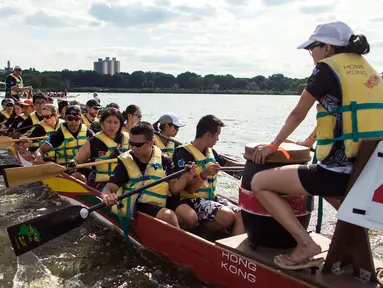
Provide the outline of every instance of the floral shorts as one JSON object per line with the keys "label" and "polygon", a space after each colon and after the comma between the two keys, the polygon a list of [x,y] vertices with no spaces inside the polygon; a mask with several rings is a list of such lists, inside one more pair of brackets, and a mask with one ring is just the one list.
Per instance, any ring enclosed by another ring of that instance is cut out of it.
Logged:
{"label": "floral shorts", "polygon": [[216,196],[213,200],[209,200],[201,198],[186,199],[182,202],[187,204],[197,213],[199,222],[206,220],[211,221],[215,219],[217,213],[221,208],[226,207],[230,209],[235,213],[240,211],[242,209],[231,202],[227,199],[219,196]]}

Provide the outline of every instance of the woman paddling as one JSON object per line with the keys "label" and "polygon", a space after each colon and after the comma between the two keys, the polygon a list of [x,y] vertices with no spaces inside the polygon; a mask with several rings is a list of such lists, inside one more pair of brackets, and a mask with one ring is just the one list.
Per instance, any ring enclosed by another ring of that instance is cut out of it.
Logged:
{"label": "woman paddling", "polygon": [[[54,104],[46,104],[42,109],[42,115],[43,119],[34,129],[29,137],[33,137],[50,136],[53,132],[57,131],[61,124],[65,122],[64,120],[58,118],[58,111]],[[29,151],[34,152],[46,141],[42,140],[40,141],[33,142],[31,146],[29,147]],[[52,159],[54,162],[55,155],[55,151],[56,150],[52,149],[43,155],[45,159]]]}
{"label": "woman paddling", "polygon": [[317,26],[314,32],[307,41],[297,48],[308,50],[313,59],[316,66],[298,103],[288,117],[283,127],[273,141],[268,145],[260,145],[256,147],[253,160],[257,163],[264,163],[267,156],[278,150],[278,146],[293,132],[304,119],[312,106],[318,101],[318,108],[316,134],[317,142],[316,153],[319,165],[292,165],[266,170],[256,174],[252,180],[252,190],[255,196],[265,209],[297,240],[297,247],[289,254],[276,256],[274,260],[275,264],[286,269],[297,269],[319,265],[324,259],[311,260],[311,258],[321,252],[320,246],[315,243],[296,218],[291,208],[278,194],[300,195],[341,196],[345,195],[350,176],[359,146],[358,140],[383,136],[383,85],[379,74],[361,55],[367,54],[371,50],[364,35],[354,35],[353,31],[343,22],[333,22]]}
{"label": "woman paddling", "polygon": [[[90,160],[96,160],[94,161],[116,158],[120,153],[128,150],[129,146],[129,134],[121,131],[124,121],[121,113],[115,108],[111,107],[105,109],[101,116],[100,121],[102,131],[98,133],[93,137],[90,138],[79,151],[79,153],[73,158],[74,165],[86,162]],[[101,190],[109,180],[112,174],[116,164],[102,164],[95,166],[95,169],[90,174],[88,178],[87,184],[92,187]]]}
{"label": "woman paddling", "polygon": [[[175,137],[178,133],[179,128],[185,126],[185,124],[181,122],[177,116],[171,113],[168,113],[161,116],[158,121],[156,121],[153,125],[155,131],[159,132],[163,135],[169,137]],[[155,145],[160,148],[162,152],[171,157],[173,155],[175,148],[174,142],[168,140],[161,137],[155,134],[154,137]]]}
{"label": "woman paddling", "polygon": [[125,111],[126,122],[123,127],[121,132],[125,132],[129,133],[132,127],[137,123],[141,121],[142,117],[141,111],[139,107],[137,105],[133,105],[133,104],[127,107]]}
{"label": "woman paddling", "polygon": [[11,113],[9,118],[4,122],[1,128],[4,130],[8,129],[8,128],[14,121],[18,116],[22,115],[22,104],[19,103],[21,102],[15,102],[14,104],[12,113]]}

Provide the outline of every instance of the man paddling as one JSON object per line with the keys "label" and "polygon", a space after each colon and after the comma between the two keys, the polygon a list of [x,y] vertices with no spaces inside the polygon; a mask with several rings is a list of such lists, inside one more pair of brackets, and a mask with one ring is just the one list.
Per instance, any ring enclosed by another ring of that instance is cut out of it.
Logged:
{"label": "man paddling", "polygon": [[88,127],[86,128],[90,128],[92,123],[98,120],[98,115],[101,108],[100,104],[95,99],[91,99],[86,102],[86,113],[81,116],[82,122]]}
{"label": "man paddling", "polygon": [[[182,170],[187,162],[195,162],[197,166],[197,177],[189,180],[185,188],[181,193],[181,203],[186,203],[197,213],[198,221],[206,227],[208,231],[216,231],[232,227],[232,234],[235,235],[245,233],[240,208],[228,200],[216,194],[217,173],[222,166],[237,166],[244,167],[242,163],[226,160],[212,148],[219,139],[221,131],[221,127],[224,127],[224,123],[216,117],[212,115],[206,115],[200,119],[197,125],[195,140],[177,148],[174,153],[173,158],[175,165],[175,171]],[[176,209],[177,216],[182,218],[181,209]],[[188,223],[196,225],[198,223]]]}
{"label": "man paddling", "polygon": [[33,125],[38,124],[43,120],[42,112],[42,108],[47,104],[47,100],[46,96],[42,93],[41,92],[36,95],[33,96],[33,104],[36,110],[35,112],[30,114],[29,117],[24,120],[18,129],[20,129],[20,130],[12,135],[12,138],[17,139],[19,138],[21,134],[27,133],[27,134],[32,132],[33,128],[29,128]]}
{"label": "man paddling", "polygon": [[[112,206],[117,204],[117,196],[142,186],[148,184],[173,173],[173,162],[169,156],[162,154],[161,150],[156,146],[154,146],[154,131],[152,125],[147,122],[140,122],[134,125],[130,131],[130,137],[129,144],[133,149],[124,153],[118,157],[118,162],[110,181],[105,187],[101,194],[102,201],[108,206]],[[133,217],[135,209],[162,220],[174,226],[179,227],[179,223],[175,214],[172,210],[165,208],[167,198],[169,191],[176,194],[180,192],[189,180],[193,178],[195,174],[195,165],[193,165],[190,172],[182,175],[178,180],[171,180],[144,191],[137,197],[137,195],[129,197],[127,201],[123,202],[123,207],[119,212],[128,219]]]}

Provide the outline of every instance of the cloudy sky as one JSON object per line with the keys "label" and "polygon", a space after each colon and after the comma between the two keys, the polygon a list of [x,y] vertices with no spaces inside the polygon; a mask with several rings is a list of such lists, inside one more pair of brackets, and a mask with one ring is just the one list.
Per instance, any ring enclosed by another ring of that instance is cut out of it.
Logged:
{"label": "cloudy sky", "polygon": [[231,74],[237,77],[250,77],[261,74],[267,76],[276,73],[282,73],[290,77],[305,77],[309,75],[313,67],[312,59],[307,51],[297,50],[297,46],[308,39],[317,24],[335,20],[344,21],[358,34],[365,34],[370,42],[372,50],[367,58],[379,72],[383,72],[383,13],[381,0],[241,0],[146,0],[142,1],[120,0],[104,0],[100,1],[82,0],[0,0],[0,24],[2,31],[2,52],[0,56],[0,63],[3,67],[8,59],[12,65],[19,65],[25,68],[33,67],[38,70],[93,69],[93,62],[99,57],[117,57],[121,62],[121,71],[130,73],[136,70],[168,72],[176,75],[185,71],[190,71],[205,75],[210,73],[217,74]]}

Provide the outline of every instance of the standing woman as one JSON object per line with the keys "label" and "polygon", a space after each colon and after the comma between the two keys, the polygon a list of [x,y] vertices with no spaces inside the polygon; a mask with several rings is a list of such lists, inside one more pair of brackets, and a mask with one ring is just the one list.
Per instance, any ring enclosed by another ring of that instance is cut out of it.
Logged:
{"label": "standing woman", "polygon": [[[153,123],[153,127],[156,132],[160,132],[163,135],[169,137],[175,137],[178,133],[179,128],[185,126],[185,124],[181,122],[177,116],[171,113],[168,113],[161,116],[157,122]],[[161,151],[170,157],[172,157],[175,149],[175,143],[167,140],[155,134],[154,136],[155,145],[161,149]]]}
{"label": "standing woman", "polygon": [[122,132],[126,132],[129,133],[131,129],[136,123],[140,122],[142,118],[142,114],[140,109],[137,105],[133,105],[133,104],[127,107],[125,111],[126,121],[122,129]]}
{"label": "standing woman", "polygon": [[[129,134],[125,132],[121,132],[124,123],[122,115],[116,108],[111,107],[104,110],[99,121],[103,130],[99,132],[94,136],[90,138],[79,151],[79,153],[73,158],[74,165],[90,161],[96,161],[116,158],[119,154],[128,150],[129,148]],[[117,163],[115,164],[102,164],[96,165],[94,170],[89,174],[87,184],[92,187],[101,190],[109,180]]]}
{"label": "standing woman", "polygon": [[323,258],[312,260],[311,258],[321,252],[321,248],[312,239],[296,218],[291,207],[284,201],[280,194],[299,195],[319,195],[325,197],[345,196],[347,187],[359,147],[359,140],[368,138],[383,137],[383,84],[379,74],[366,60],[362,55],[367,54],[371,49],[364,35],[355,35],[349,26],[342,22],[333,22],[318,26],[308,40],[297,48],[306,49],[311,55],[316,66],[308,80],[306,88],[302,93],[298,102],[278,134],[270,144],[263,144],[256,147],[253,158],[256,163],[264,163],[267,156],[277,151],[278,147],[299,125],[305,118],[311,107],[318,101],[318,108],[316,132],[317,144],[316,153],[319,164],[313,165],[289,165],[263,171],[253,176],[252,183],[252,190],[256,198],[262,205],[297,241],[297,246],[291,253],[274,257],[274,262],[280,267],[293,270],[303,267],[311,267],[316,266],[323,262]]}

